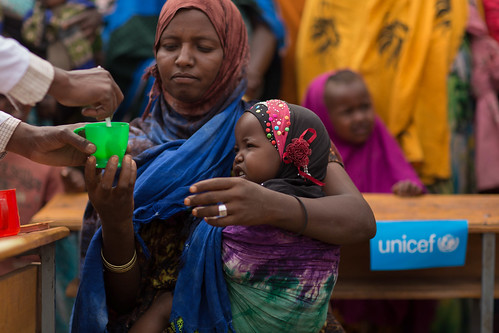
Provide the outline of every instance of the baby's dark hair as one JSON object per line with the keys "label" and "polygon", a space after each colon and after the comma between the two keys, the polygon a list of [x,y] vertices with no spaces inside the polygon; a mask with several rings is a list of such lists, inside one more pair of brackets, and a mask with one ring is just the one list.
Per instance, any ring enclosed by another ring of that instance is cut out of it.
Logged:
{"label": "baby's dark hair", "polygon": [[344,69],[336,72],[330,75],[327,80],[326,84],[330,82],[333,83],[348,84],[359,81],[364,82],[364,81],[361,75],[349,69]]}

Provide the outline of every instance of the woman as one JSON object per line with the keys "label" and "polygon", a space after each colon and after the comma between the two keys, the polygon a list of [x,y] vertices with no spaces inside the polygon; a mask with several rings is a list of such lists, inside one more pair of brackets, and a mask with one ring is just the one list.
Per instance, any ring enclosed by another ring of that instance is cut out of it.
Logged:
{"label": "woman", "polygon": [[[216,178],[230,175],[234,146],[233,129],[238,118],[249,105],[241,100],[246,84],[245,74],[249,55],[246,29],[238,11],[231,1],[169,0],[160,14],[154,47],[157,65],[150,70],[156,81],[151,93],[154,103],[150,113],[146,110],[145,115],[132,123],[130,143],[134,157],[125,156],[116,186],[112,187],[118,161],[112,158],[103,174],[96,173],[94,157],[88,160],[85,172],[89,197],[96,212],[87,211],[86,217],[95,221],[98,213],[102,226],[93,239],[86,256],[81,283],[73,312],[72,331],[92,331],[136,329],[145,322],[138,319],[161,310],[164,304],[172,304],[172,326],[182,326],[184,331],[213,331],[231,329],[231,313],[221,267],[221,229],[208,224],[201,218],[227,215],[209,222],[216,226],[247,225],[252,221],[273,225],[291,231],[300,230],[303,224],[300,205],[294,197],[265,189],[259,185],[239,178]],[[328,197],[302,200],[309,214],[308,225],[302,234],[329,243],[357,242],[372,237],[375,231],[374,218],[369,207],[338,163],[329,163],[325,189]]]}
{"label": "woman", "polygon": [[[105,18],[106,22],[103,32],[103,38],[106,49],[106,59],[104,67],[110,71],[127,97],[116,112],[113,120],[128,121],[141,115],[147,103],[147,94],[154,80],[149,80],[145,83],[141,78],[145,69],[154,63],[154,52],[150,47],[154,42],[154,34],[158,17],[165,0],[150,0],[145,2],[140,0],[120,0],[115,3],[112,12]],[[251,53],[251,60],[248,66],[246,99],[275,97],[278,93],[281,73],[279,53],[285,48],[285,29],[272,0],[232,0],[240,12],[247,28]]]}

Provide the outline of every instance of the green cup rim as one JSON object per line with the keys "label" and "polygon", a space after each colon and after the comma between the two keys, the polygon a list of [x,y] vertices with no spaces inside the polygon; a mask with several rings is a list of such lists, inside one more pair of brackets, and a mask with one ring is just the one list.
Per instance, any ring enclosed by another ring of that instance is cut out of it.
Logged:
{"label": "green cup rim", "polygon": [[[86,124],[83,126],[82,126],[83,128],[88,127],[101,127],[102,125],[107,123],[104,121],[102,122],[95,122]],[[130,124],[127,122],[111,122],[111,125],[124,125],[128,126]]]}

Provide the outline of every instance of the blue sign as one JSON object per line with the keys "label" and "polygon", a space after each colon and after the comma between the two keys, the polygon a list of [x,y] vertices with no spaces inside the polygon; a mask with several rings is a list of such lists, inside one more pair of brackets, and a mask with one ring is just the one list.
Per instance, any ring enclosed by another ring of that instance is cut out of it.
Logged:
{"label": "blue sign", "polygon": [[371,270],[402,270],[438,267],[461,266],[465,264],[468,230],[468,223],[464,220],[436,220],[430,221],[377,221],[377,234],[370,242]]}

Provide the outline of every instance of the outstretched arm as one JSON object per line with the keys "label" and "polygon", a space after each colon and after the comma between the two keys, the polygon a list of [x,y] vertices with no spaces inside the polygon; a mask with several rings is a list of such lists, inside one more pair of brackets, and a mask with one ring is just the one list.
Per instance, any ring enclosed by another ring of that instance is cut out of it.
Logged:
{"label": "outstretched arm", "polygon": [[5,94],[18,108],[22,105],[33,105],[42,100],[47,93],[51,95],[62,104],[68,106],[89,106],[82,111],[85,116],[94,117],[100,120],[112,115],[123,99],[123,94],[111,76],[109,72],[101,68],[67,71],[54,67],[47,61],[33,54],[13,39],[0,36],[0,93]]}
{"label": "outstretched arm", "polygon": [[[212,217],[218,215],[218,203],[224,203],[227,208],[227,217],[208,219],[208,223],[217,226],[267,224],[295,232],[302,230],[305,220],[303,211],[299,203],[294,197],[267,189],[260,185],[240,178],[232,177],[230,178],[217,178],[198,182],[191,187],[192,195],[185,199],[185,204],[194,208],[193,214],[200,217]],[[374,216],[369,206],[361,194],[353,184],[341,165],[337,163],[329,163],[327,173],[325,191],[326,197],[312,199],[308,198],[301,198],[306,208],[308,216],[308,223],[302,234],[332,244],[343,244],[360,242],[374,237],[376,228]]]}
{"label": "outstretched arm", "polygon": [[104,172],[96,168],[96,161],[94,155],[88,159],[85,169],[85,179],[90,201],[98,213],[102,224],[102,255],[108,263],[117,266],[131,264],[130,269],[123,272],[114,272],[106,268],[104,270],[107,300],[112,309],[120,313],[128,312],[135,304],[140,281],[140,273],[138,264],[131,259],[135,257],[135,237],[132,220],[134,207],[133,193],[136,177],[137,168],[135,163],[130,155],[125,155],[123,159],[120,174],[116,185],[113,184],[118,167],[118,156],[112,156],[109,161]]}
{"label": "outstretched arm", "polygon": [[22,122],[18,122],[7,144],[5,150],[18,154],[39,163],[58,166],[76,166],[83,165],[89,155],[95,152],[96,148],[91,142],[74,133],[73,130],[83,124],[76,124],[56,126],[48,126],[44,127],[34,126]]}

